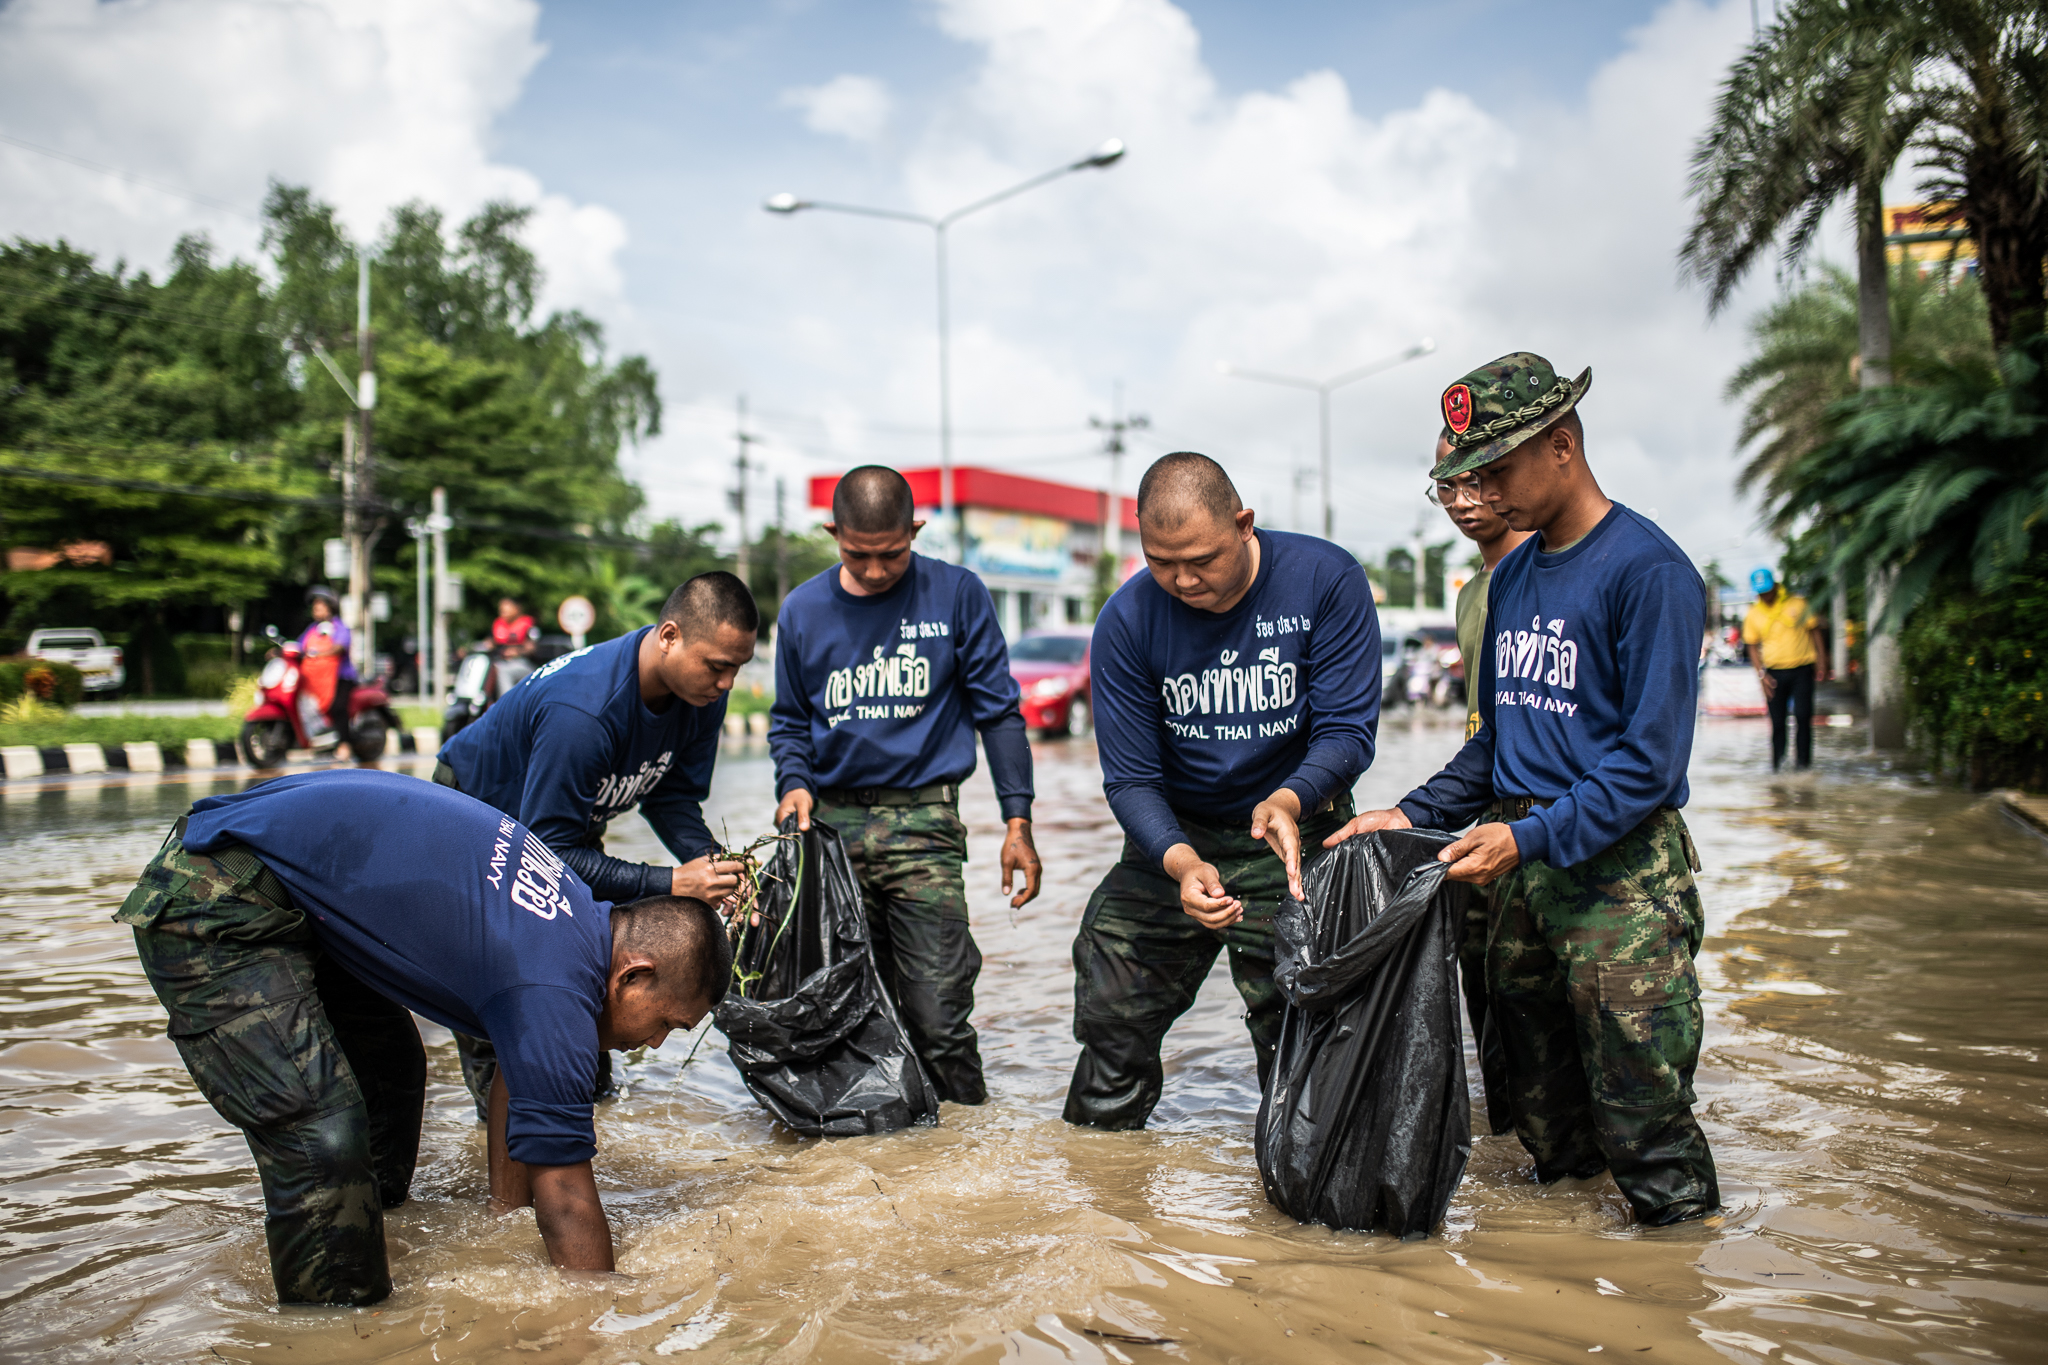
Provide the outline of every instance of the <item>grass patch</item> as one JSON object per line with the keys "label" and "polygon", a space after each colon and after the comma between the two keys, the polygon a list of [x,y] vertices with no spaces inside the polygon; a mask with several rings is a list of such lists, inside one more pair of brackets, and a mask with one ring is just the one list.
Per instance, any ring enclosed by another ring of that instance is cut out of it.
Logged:
{"label": "grass patch", "polygon": [[219,744],[232,744],[239,730],[240,717],[65,716],[14,723],[0,723],[0,746],[26,745],[42,748],[78,743],[109,745],[154,741],[167,750],[181,749],[189,739],[210,739]]}

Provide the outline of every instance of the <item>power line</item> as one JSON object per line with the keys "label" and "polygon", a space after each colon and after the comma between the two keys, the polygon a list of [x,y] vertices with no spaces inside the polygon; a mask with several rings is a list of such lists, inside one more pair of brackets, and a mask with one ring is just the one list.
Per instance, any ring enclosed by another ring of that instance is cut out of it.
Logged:
{"label": "power line", "polygon": [[[64,471],[54,471],[0,464],[0,476],[76,485],[162,493],[203,499],[340,508],[345,501],[337,497],[315,497],[249,490],[174,484],[155,480],[126,479]],[[457,517],[456,527],[481,532],[496,532],[569,543],[583,543],[609,548],[647,550],[651,543],[643,539],[605,536],[526,524]],[[382,512],[405,511],[402,504],[379,501],[365,505]]]}
{"label": "power line", "polygon": [[0,142],[182,198],[194,203],[224,211],[258,224],[265,222],[261,216],[248,212],[245,208],[193,192],[165,182],[83,158],[0,132]]}
{"label": "power line", "polygon": [[[257,336],[284,345],[287,339],[274,332],[232,327],[193,320],[197,315],[184,313],[176,309],[161,309],[152,304],[139,302],[127,307],[110,307],[104,304],[70,301],[68,305],[86,311],[125,317],[138,321],[169,320],[170,325],[239,335]],[[45,291],[29,291],[0,286],[0,293],[31,299],[47,300],[50,294]]]}

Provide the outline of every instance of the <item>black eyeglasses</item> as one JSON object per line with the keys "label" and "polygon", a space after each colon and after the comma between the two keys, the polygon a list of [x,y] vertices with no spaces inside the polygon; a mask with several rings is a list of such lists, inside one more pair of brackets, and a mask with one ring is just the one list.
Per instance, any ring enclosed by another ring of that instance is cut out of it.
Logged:
{"label": "black eyeglasses", "polygon": [[1469,484],[1438,481],[1425,490],[1425,496],[1432,504],[1447,509],[1462,503],[1468,503],[1474,507],[1483,506],[1477,480]]}

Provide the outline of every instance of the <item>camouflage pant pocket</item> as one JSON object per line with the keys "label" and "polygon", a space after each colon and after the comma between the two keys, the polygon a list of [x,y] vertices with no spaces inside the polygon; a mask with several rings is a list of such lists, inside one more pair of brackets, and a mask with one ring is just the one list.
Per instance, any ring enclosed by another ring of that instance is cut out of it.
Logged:
{"label": "camouflage pant pocket", "polygon": [[1693,1100],[1685,1080],[1697,1060],[1703,1022],[1696,969],[1689,957],[1673,951],[1648,961],[1595,963],[1597,1003],[1597,1078],[1600,1101],[1619,1108],[1656,1108]]}
{"label": "camouflage pant pocket", "polygon": [[339,1072],[339,1049],[324,1046],[327,1030],[317,997],[302,995],[253,1008],[203,1030],[182,1033],[174,1026],[171,1036],[202,1094],[223,1119],[241,1129],[288,1126],[360,1100],[351,1077]]}

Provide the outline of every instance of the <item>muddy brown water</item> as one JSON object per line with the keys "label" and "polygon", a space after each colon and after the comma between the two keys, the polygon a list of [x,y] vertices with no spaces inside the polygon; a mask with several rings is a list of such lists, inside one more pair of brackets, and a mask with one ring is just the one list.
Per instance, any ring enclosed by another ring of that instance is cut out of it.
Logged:
{"label": "muddy brown water", "polygon": [[[687,1069],[684,1038],[626,1067],[628,1093],[600,1109],[598,1174],[629,1278],[569,1281],[546,1268],[531,1216],[485,1217],[483,1150],[446,1032],[427,1026],[433,1088],[414,1200],[388,1217],[396,1294],[375,1311],[272,1308],[253,1167],[244,1143],[195,1095],[113,909],[195,788],[180,782],[7,786],[0,805],[0,1356],[41,1361],[997,1361],[1578,1361],[1595,1354],[1653,1361],[1924,1362],[2048,1359],[2048,968],[2048,845],[2008,825],[1993,804],[1897,776],[1856,755],[1858,731],[1824,731],[1817,775],[1774,781],[1764,769],[1757,722],[1703,725],[1688,816],[1706,862],[1709,1043],[1698,1085],[1729,1208],[1710,1224],[1640,1231],[1607,1180],[1538,1188],[1514,1138],[1482,1137],[1442,1234],[1414,1243],[1298,1225],[1263,1201],[1250,1142],[1257,1097],[1237,1000],[1220,968],[1169,1041],[1167,1098],[1149,1132],[1113,1135],[1067,1127],[1058,1114],[1071,1059],[1069,941],[1086,894],[1118,843],[1087,742],[1040,745],[1038,832],[1049,884],[1014,921],[996,888],[997,809],[984,777],[968,790],[976,928],[987,958],[977,1006],[993,1100],[982,1108],[946,1106],[940,1127],[871,1139],[799,1142],[772,1126],[747,1095],[713,1035]],[[1358,797],[1381,805],[1441,762],[1457,732],[1394,717]],[[764,830],[771,801],[766,754],[738,749],[721,757],[710,813],[738,838]],[[635,820],[614,850],[656,859],[653,837]]]}

